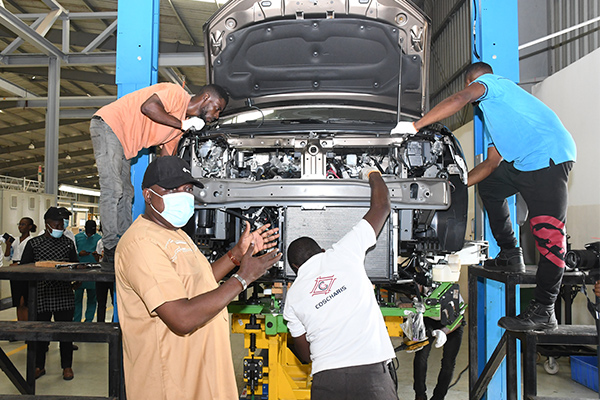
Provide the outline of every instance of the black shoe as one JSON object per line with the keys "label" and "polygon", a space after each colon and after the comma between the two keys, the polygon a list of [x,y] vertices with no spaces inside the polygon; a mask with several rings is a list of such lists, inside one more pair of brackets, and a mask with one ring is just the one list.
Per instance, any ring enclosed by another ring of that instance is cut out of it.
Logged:
{"label": "black shoe", "polygon": [[79,349],[79,348],[76,344],[72,344],[72,349],[75,351]]}
{"label": "black shoe", "polygon": [[558,326],[554,311],[554,304],[549,305],[545,305],[533,300],[532,300],[527,310],[516,317],[502,317],[498,322],[498,326],[510,331],[520,332],[537,331],[548,331],[556,329]]}
{"label": "black shoe", "polygon": [[484,262],[484,268],[493,271],[520,273],[525,273],[525,267],[522,250],[520,247],[507,250],[501,250],[499,254],[493,259],[489,259]]}

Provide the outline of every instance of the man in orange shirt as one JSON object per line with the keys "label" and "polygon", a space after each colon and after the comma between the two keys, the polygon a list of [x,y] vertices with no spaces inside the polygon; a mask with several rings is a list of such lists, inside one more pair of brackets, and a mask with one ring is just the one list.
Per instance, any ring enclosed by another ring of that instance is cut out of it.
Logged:
{"label": "man in orange shirt", "polygon": [[92,118],[90,125],[90,132],[99,175],[101,193],[100,198],[100,214],[103,228],[104,260],[112,263],[114,259],[114,251],[120,237],[132,223],[131,207],[134,191],[130,177],[130,159],[134,158],[140,150],[154,146],[161,146],[160,156],[172,155],[176,152],[178,143],[184,132],[190,129],[201,130],[206,123],[216,121],[228,102],[229,96],[222,87],[215,85],[207,85],[201,88],[200,92],[193,96],[186,92],[181,86],[171,83],[160,83],[128,94],[100,109]]}

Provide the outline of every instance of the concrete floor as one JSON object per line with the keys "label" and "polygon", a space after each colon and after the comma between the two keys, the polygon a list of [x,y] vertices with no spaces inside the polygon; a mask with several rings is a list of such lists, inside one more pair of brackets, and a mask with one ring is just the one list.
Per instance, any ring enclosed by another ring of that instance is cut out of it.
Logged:
{"label": "concrete floor", "polygon": [[[108,345],[100,343],[77,343],[79,350],[75,351],[73,367],[75,378],[71,381],[63,381],[58,348],[58,343],[51,343],[46,362],[46,375],[36,381],[36,393],[42,395],[107,396],[108,368]],[[598,398],[598,394],[571,380],[571,374],[568,356],[559,359],[559,372],[555,375],[548,375],[544,370],[542,364],[538,364],[538,395],[578,399],[587,398]],[[398,394],[400,400],[414,400],[414,393],[412,387],[412,355],[399,351],[398,358],[400,365],[398,370],[399,386]],[[26,362],[26,347],[23,342],[14,342],[0,341],[0,346],[20,371],[24,375]],[[242,358],[247,354],[243,346],[243,334],[231,334],[231,340],[236,374],[240,389],[243,385],[241,378]],[[435,349],[431,351],[427,384],[430,396],[435,385],[441,357],[441,349]],[[463,400],[468,398],[468,371],[466,371],[455,386],[451,388],[445,399],[449,400]],[[455,377],[467,366],[468,359],[467,335],[465,331],[462,348],[457,359]],[[19,394],[16,389],[4,374],[0,372],[0,394]],[[0,311],[0,320],[15,320],[15,308]],[[111,318],[113,308],[109,308],[106,319]]]}

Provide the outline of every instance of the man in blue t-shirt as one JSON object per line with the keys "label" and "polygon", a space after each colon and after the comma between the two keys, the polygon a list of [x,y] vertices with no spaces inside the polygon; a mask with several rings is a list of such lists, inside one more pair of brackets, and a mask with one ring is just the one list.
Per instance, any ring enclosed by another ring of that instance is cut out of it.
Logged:
{"label": "man in blue t-shirt", "polygon": [[468,186],[478,184],[479,194],[488,213],[492,233],[501,249],[497,257],[486,261],[484,267],[491,270],[519,273],[525,271],[522,249],[518,246],[512,227],[506,198],[520,192],[529,209],[530,225],[540,256],[537,272],[535,296],[528,309],[518,317],[502,317],[498,323],[503,328],[515,331],[524,331],[557,328],[557,323],[554,312],[554,304],[559,292],[565,265],[566,241],[565,227],[567,208],[568,186],[568,175],[576,159],[576,147],[573,139],[554,112],[543,103],[508,79],[493,74],[491,66],[482,62],[471,64],[465,71],[466,88],[442,101],[415,123],[402,121],[393,129],[392,133],[417,133],[419,129],[453,115],[470,102],[479,108],[483,115],[484,132],[491,140],[486,159],[468,173]]}
{"label": "man in blue t-shirt", "polygon": [[[97,232],[97,223],[93,220],[87,220],[85,224],[85,231],[75,235],[75,239],[79,257],[79,261],[83,263],[94,263],[98,261],[95,256],[97,244],[101,237]],[[96,286],[95,282],[82,282],[80,286],[75,289],[75,301],[74,322],[81,322],[82,317],[84,289],[87,291],[87,300],[85,316],[85,322],[93,322],[96,309],[97,300],[96,291]]]}

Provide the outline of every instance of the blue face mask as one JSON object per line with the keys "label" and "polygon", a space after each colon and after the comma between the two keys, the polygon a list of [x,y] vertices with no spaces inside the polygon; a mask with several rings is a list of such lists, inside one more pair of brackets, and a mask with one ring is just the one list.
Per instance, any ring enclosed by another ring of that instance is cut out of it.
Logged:
{"label": "blue face mask", "polygon": [[64,226],[66,229],[69,225],[69,219],[65,219],[63,220],[64,222]]}
{"label": "blue face mask", "polygon": [[47,226],[50,230],[50,232],[49,232],[51,236],[58,239],[59,238],[63,236],[64,230],[55,229],[51,228],[48,224],[46,224]]}
{"label": "blue face mask", "polygon": [[164,209],[162,212],[158,212],[154,206],[150,204],[151,207],[168,222],[173,226],[177,228],[184,226],[191,218],[194,212],[194,198],[193,194],[186,192],[178,192],[166,194],[162,196],[151,189],[150,190],[155,194],[163,199]]}

